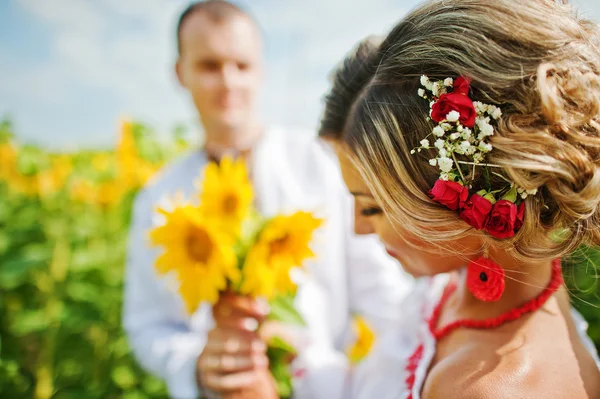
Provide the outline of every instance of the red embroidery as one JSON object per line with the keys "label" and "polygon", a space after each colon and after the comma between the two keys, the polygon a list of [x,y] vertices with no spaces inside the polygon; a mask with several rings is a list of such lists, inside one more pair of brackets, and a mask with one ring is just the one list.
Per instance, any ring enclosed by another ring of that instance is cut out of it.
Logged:
{"label": "red embroidery", "polygon": [[412,390],[414,385],[415,379],[415,374],[422,357],[423,353],[423,348],[424,350],[423,344],[420,344],[413,353],[408,359],[408,362],[406,368],[408,375],[405,381],[406,385],[409,390],[409,395],[406,399],[411,399],[413,398],[412,394]]}

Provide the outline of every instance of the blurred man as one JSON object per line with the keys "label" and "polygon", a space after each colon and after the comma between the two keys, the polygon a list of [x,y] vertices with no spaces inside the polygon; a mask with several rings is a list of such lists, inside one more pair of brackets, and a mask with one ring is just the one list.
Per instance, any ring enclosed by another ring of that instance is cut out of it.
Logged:
{"label": "blurred man", "polygon": [[272,397],[274,388],[268,379],[262,378],[267,366],[264,341],[256,330],[257,323],[263,320],[268,310],[259,302],[245,298],[227,297],[215,307],[215,315],[209,305],[203,304],[191,317],[186,314],[183,303],[170,283],[155,273],[154,262],[160,251],[147,247],[147,231],[155,225],[154,208],[179,190],[191,198],[195,189],[193,183],[207,162],[220,159],[225,153],[244,157],[247,161],[255,188],[258,209],[266,215],[301,210],[314,211],[327,221],[314,239],[317,259],[306,264],[307,273],[300,276],[296,306],[307,322],[306,331],[289,335],[300,348],[292,367],[295,371],[294,396],[302,398],[337,398],[342,396],[349,364],[343,350],[348,343],[351,315],[355,313],[364,316],[376,332],[385,328],[393,317],[396,306],[404,297],[410,284],[376,241],[368,237],[360,238],[351,233],[353,216],[352,204],[333,159],[310,133],[265,127],[259,122],[257,104],[263,76],[262,39],[258,26],[245,12],[225,1],[212,0],[191,5],[180,17],[177,33],[179,56],[175,69],[180,83],[190,93],[204,128],[206,138],[204,148],[194,152],[165,169],[136,199],[130,236],[123,319],[130,343],[140,363],[152,372],[165,379],[172,398],[196,398],[202,389],[223,394],[254,387],[258,397]]}

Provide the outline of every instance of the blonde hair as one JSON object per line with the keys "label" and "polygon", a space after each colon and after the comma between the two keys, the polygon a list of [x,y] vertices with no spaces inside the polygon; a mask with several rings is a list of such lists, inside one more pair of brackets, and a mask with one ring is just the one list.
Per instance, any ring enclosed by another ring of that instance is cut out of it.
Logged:
{"label": "blonde hair", "polygon": [[427,120],[429,104],[417,95],[420,75],[438,78],[465,76],[472,78],[472,99],[500,106],[504,114],[491,143],[494,147],[489,161],[502,167],[492,183],[501,187],[503,177],[526,189],[541,188],[537,195],[527,199],[524,225],[514,238],[500,241],[481,233],[493,245],[506,249],[514,248],[521,260],[560,257],[568,254],[581,244],[600,245],[600,34],[598,25],[578,18],[568,4],[551,0],[438,0],[428,2],[412,12],[392,30],[379,49],[381,56],[377,71],[354,104],[343,137],[355,162],[376,198],[391,217],[420,239],[440,244],[475,232],[458,215],[429,200],[427,193],[437,178],[437,170],[426,162],[435,154],[424,152],[414,155],[409,152],[434,128]]}

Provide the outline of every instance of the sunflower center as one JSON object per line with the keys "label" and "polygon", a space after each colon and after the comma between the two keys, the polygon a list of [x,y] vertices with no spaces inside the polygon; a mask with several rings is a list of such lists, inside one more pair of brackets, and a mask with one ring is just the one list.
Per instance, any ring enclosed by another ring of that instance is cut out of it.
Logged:
{"label": "sunflower center", "polygon": [[212,240],[207,232],[203,229],[195,227],[190,227],[186,239],[186,247],[189,257],[195,261],[201,263],[207,263],[212,253],[214,245]]}
{"label": "sunflower center", "polygon": [[286,252],[286,250],[289,245],[290,240],[290,236],[287,234],[282,237],[278,239],[271,242],[270,245],[271,254],[273,254],[277,255]]}
{"label": "sunflower center", "polygon": [[231,214],[235,212],[238,209],[239,205],[239,200],[237,196],[233,194],[229,194],[224,198],[223,205],[223,209],[225,213]]}

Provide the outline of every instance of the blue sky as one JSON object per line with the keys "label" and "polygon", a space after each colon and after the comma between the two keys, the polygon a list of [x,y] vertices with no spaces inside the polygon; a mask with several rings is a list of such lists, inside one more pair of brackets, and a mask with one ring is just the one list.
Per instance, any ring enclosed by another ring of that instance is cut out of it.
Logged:
{"label": "blue sky", "polygon": [[[73,149],[81,147],[111,146],[116,138],[116,127],[120,117],[132,117],[148,124],[163,132],[168,132],[173,125],[181,122],[197,128],[196,116],[186,95],[177,85],[172,69],[175,53],[174,29],[178,15],[189,1],[180,0],[0,0],[0,93],[0,115],[8,114],[13,118],[18,139],[57,149]],[[354,44],[366,35],[383,33],[420,1],[411,0],[241,0],[237,2],[255,14],[266,35],[268,72],[262,103],[264,120],[269,123],[315,128],[321,112],[321,99],[328,87],[328,73]],[[584,15],[600,21],[600,0],[577,0],[577,4]]]}

